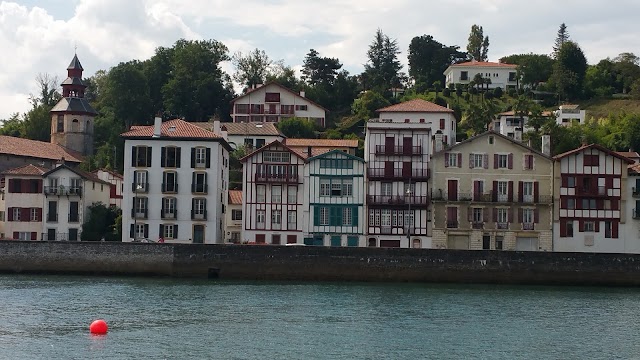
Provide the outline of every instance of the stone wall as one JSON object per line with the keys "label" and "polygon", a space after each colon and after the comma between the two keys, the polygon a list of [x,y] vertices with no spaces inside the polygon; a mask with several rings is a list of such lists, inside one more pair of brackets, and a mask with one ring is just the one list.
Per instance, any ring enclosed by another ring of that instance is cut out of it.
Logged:
{"label": "stone wall", "polygon": [[54,242],[0,241],[0,271],[5,272],[149,275],[230,279],[322,281],[375,281],[531,284],[596,285],[615,285],[640,286],[640,255],[622,254],[569,253],[426,249],[345,248],[301,246],[257,246],[78,242]]}

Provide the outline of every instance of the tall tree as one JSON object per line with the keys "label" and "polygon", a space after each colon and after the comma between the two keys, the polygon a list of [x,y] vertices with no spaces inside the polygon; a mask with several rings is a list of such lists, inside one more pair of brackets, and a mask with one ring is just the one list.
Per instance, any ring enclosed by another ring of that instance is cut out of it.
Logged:
{"label": "tall tree", "polygon": [[270,72],[270,68],[273,63],[264,50],[255,49],[246,54],[239,51],[232,56],[231,60],[236,70],[232,78],[239,83],[251,89],[255,85],[264,83]]}
{"label": "tall tree", "polygon": [[313,121],[307,119],[301,118],[291,117],[278,122],[277,126],[280,131],[287,137],[296,138],[315,138],[315,125]]}
{"label": "tall tree", "polygon": [[146,76],[143,71],[143,64],[137,61],[131,61],[126,63],[121,63],[109,70],[106,80],[103,87],[100,91],[100,110],[104,112],[108,108],[112,111],[115,118],[120,120],[123,125],[123,129],[129,129],[130,125],[141,124],[149,124],[153,116],[152,103]]}
{"label": "tall tree", "polygon": [[400,87],[402,83],[402,75],[400,72],[402,66],[397,56],[400,52],[396,39],[392,40],[379,29],[378,29],[373,41],[370,45],[367,54],[369,62],[365,65],[364,75],[367,80],[366,89],[375,89],[381,92],[386,92],[391,88],[396,87]]}
{"label": "tall tree", "polygon": [[280,60],[273,63],[272,68],[270,72],[266,78],[266,82],[273,81],[287,88],[295,91],[300,90],[303,84],[296,76],[296,72],[291,66],[285,65],[283,61]]}
{"label": "tall tree", "polygon": [[311,86],[316,86],[320,84],[331,86],[334,82],[342,65],[337,58],[321,57],[317,51],[311,48],[304,60],[302,71],[302,79]]}
{"label": "tall tree", "polygon": [[625,93],[629,93],[633,84],[640,78],[640,73],[639,58],[634,54],[629,52],[625,52],[618,55],[613,61],[615,69],[617,73],[617,79],[621,87],[621,92]]}
{"label": "tall tree", "polygon": [[30,100],[32,107],[23,117],[21,136],[27,138],[34,140],[46,141],[50,141],[51,118],[50,111],[61,97],[61,94],[57,91],[58,83],[57,78],[44,74],[39,74],[35,77],[39,87],[39,91],[38,95],[30,94]]}
{"label": "tall tree", "polygon": [[565,23],[562,23],[559,28],[557,34],[554,44],[553,49],[553,55],[557,58],[558,53],[565,42],[569,41],[569,34],[567,30],[567,27]]}
{"label": "tall tree", "polygon": [[447,46],[437,41],[430,35],[422,35],[411,40],[409,47],[408,61],[409,65],[409,75],[415,82],[417,89],[425,88],[437,81],[446,82],[443,74],[447,67],[455,63],[463,61],[467,59],[467,54],[460,51],[458,46]]}
{"label": "tall tree", "polygon": [[579,98],[582,94],[583,90],[583,84],[587,68],[587,61],[585,56],[578,44],[572,41],[566,41],[560,48],[557,54],[552,78],[560,93],[565,95],[567,99],[572,100]]}
{"label": "tall tree", "polygon": [[500,59],[501,63],[513,64],[518,66],[517,70],[520,76],[522,85],[528,86],[535,88],[539,83],[548,81],[552,73],[553,69],[554,60],[546,54],[531,54],[517,54],[506,56]]}
{"label": "tall tree", "polygon": [[489,37],[484,35],[483,31],[483,27],[478,25],[474,24],[471,28],[470,34],[468,39],[467,52],[471,58],[477,61],[487,61],[488,55]]}

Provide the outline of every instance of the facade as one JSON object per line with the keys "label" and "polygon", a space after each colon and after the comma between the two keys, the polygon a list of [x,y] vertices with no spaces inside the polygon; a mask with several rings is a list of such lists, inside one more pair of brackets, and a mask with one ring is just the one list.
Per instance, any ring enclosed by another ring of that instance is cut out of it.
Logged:
{"label": "facade", "polygon": [[226,137],[229,144],[234,150],[241,146],[245,146],[249,149],[257,149],[276,140],[282,141],[286,138],[278,129],[274,123],[252,122],[236,123],[220,123],[215,121],[211,122],[192,123],[205,129],[216,132],[215,128],[219,126],[221,132],[226,132]]}
{"label": "facade", "polygon": [[365,165],[363,159],[349,154],[341,150],[333,150],[307,159],[308,162],[304,168],[304,213],[303,217],[304,243],[308,245],[349,246],[365,246],[365,176]]}
{"label": "facade", "polygon": [[505,90],[512,88],[516,88],[518,84],[517,71],[517,65],[507,64],[503,63],[470,61],[449,66],[444,72],[445,80],[445,86],[447,87],[451,84],[469,84],[474,78],[479,73],[483,78],[492,80],[488,87],[495,88],[499,87]]}
{"label": "facade", "polygon": [[163,123],[160,118],[156,118],[153,126],[132,126],[130,130],[121,135],[125,140],[125,148],[124,189],[122,202],[123,218],[123,241],[131,241],[135,239],[149,239],[154,241],[161,238],[168,242],[193,243],[222,243],[224,239],[224,214],[228,200],[229,152],[231,148],[221,135],[201,128],[183,120],[170,120]]}
{"label": "facade", "polygon": [[51,143],[60,145],[83,155],[93,155],[93,146],[94,118],[97,113],[91,106],[84,96],[87,85],[83,83],[82,76],[83,69],[76,55],[75,55],[67,69],[68,73],[68,77],[62,82],[62,97],[59,101],[51,110]]}
{"label": "facade", "polygon": [[110,184],[110,190],[109,205],[119,207],[117,208],[122,208],[122,200],[124,188],[123,177],[122,175],[112,170],[106,169],[98,169],[93,172],[94,175],[101,180],[106,182]]}
{"label": "facade", "polygon": [[[498,113],[498,117],[491,125],[491,130],[502,135],[522,141],[522,134],[533,130],[534,129],[528,126],[529,116],[522,116],[522,118],[513,111],[506,112]],[[553,112],[545,111],[541,116],[549,117],[554,116]]]}
{"label": "facade", "polygon": [[358,139],[314,139],[292,138],[288,138],[284,140],[284,144],[288,147],[297,152],[303,152],[309,154],[309,149],[311,148],[311,156],[325,153],[334,150],[339,150],[351,155],[355,155],[358,147]]}
{"label": "facade", "polygon": [[420,99],[416,99],[378,110],[380,118],[367,121],[364,151],[367,168],[366,186],[367,190],[367,246],[431,248],[431,223],[428,209],[430,192],[429,183],[430,172],[429,165],[432,150],[455,144],[456,122],[452,110],[437,105]]}
{"label": "facade", "polygon": [[626,189],[625,193],[628,200],[626,204],[625,219],[625,229],[623,239],[624,243],[622,252],[629,253],[640,253],[640,164],[636,163],[628,166],[628,176]]}
{"label": "facade", "polygon": [[111,187],[109,183],[99,179],[96,175],[82,171],[76,168],[70,167],[65,164],[61,164],[42,174],[44,199],[42,206],[45,214],[42,220],[40,239],[50,241],[61,240],[76,241],[80,240],[82,224],[89,220],[89,206],[98,203],[109,205]]}
{"label": "facade", "polygon": [[8,170],[3,173],[5,180],[4,208],[2,210],[5,216],[4,233],[6,238],[17,240],[38,240],[42,231],[43,221],[43,206],[45,199],[43,188],[43,180],[42,176],[48,169],[29,164],[17,168]]}
{"label": "facade", "polygon": [[228,243],[241,243],[242,227],[242,191],[238,190],[228,190],[228,210],[225,214],[226,219],[225,242]]}
{"label": "facade", "polygon": [[[628,193],[628,165],[634,162],[627,158],[596,144],[590,144],[555,156],[554,184],[555,190],[554,223],[558,230],[554,234],[554,251],[585,252],[628,252],[627,243],[623,237],[627,232],[628,211],[633,209],[630,203],[632,198]],[[631,234],[631,239],[637,239],[637,234]]]}
{"label": "facade", "polygon": [[260,85],[248,91],[243,95],[238,97],[231,102],[232,108],[231,116],[234,123],[249,122],[278,122],[282,119],[294,117],[309,119],[323,128],[325,127],[326,109],[305,97],[304,92],[296,93],[274,82]]}
{"label": "facade", "polygon": [[559,110],[553,111],[556,118],[556,124],[564,126],[568,126],[575,123],[584,124],[586,117],[586,110],[581,110],[578,105],[568,104],[559,106]]}
{"label": "facade", "polygon": [[64,159],[66,164],[73,166],[79,165],[83,160],[83,156],[80,154],[57,144],[9,136],[0,135],[0,173],[12,169],[31,164],[38,167],[49,169],[55,166],[58,161]]}
{"label": "facade", "polygon": [[433,248],[501,250],[552,251],[553,162],[551,158],[530,148],[511,138],[489,131],[434,154],[432,160],[432,204]]}
{"label": "facade", "polygon": [[306,158],[304,154],[293,151],[277,140],[240,159],[243,163],[243,208],[242,215],[243,219],[242,238],[243,243],[272,244],[291,244],[302,243],[304,226],[309,219],[304,217],[304,189],[303,177]]}

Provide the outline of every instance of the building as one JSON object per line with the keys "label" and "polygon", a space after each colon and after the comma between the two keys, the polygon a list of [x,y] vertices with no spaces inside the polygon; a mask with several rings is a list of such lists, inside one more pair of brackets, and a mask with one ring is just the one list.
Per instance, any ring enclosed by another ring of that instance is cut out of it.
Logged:
{"label": "building", "polygon": [[640,161],[640,154],[636,153],[638,152],[633,151],[632,152],[630,148],[630,151],[622,152],[616,152],[617,154],[625,157],[629,159],[634,161],[634,163],[639,163]]}
{"label": "building", "polygon": [[474,78],[478,73],[485,79],[492,80],[486,86],[491,89],[500,87],[504,90],[510,89],[514,89],[518,86],[517,65],[492,62],[486,62],[471,61],[462,63],[450,65],[444,72],[445,80],[445,88],[452,84],[456,85],[461,84],[468,85]]}
{"label": "building", "polygon": [[325,127],[326,109],[320,105],[306,98],[304,92],[296,93],[275,82],[270,82],[263,85],[258,85],[248,91],[244,94],[231,101],[232,109],[231,116],[234,122],[238,123],[245,122],[278,122],[283,119],[293,117],[309,119],[323,128]]}
{"label": "building", "polygon": [[584,124],[586,117],[586,110],[580,110],[579,105],[569,104],[560,105],[558,110],[554,111],[554,114],[556,118],[556,124],[564,126],[568,126],[575,123]]}
{"label": "building", "polygon": [[82,155],[74,151],[52,143],[14,137],[0,135],[0,173],[30,164],[42,168],[49,169],[55,166],[58,161],[64,159],[66,164],[72,166],[77,166],[84,160]]}
{"label": "building", "polygon": [[110,192],[109,205],[119,207],[117,208],[122,208],[122,201],[123,193],[124,189],[123,176],[115,171],[108,169],[103,168],[93,171],[93,173],[97,178],[110,184]]}
{"label": "building", "polygon": [[628,174],[627,185],[625,190],[625,194],[628,200],[626,203],[625,220],[625,230],[623,236],[624,243],[622,252],[629,253],[640,253],[640,164],[636,161],[635,163],[628,166]]}
{"label": "building", "polygon": [[156,118],[153,126],[132,126],[130,130],[121,135],[125,141],[124,189],[122,202],[123,218],[123,241],[131,241],[135,239],[164,239],[168,242],[195,243],[222,243],[224,239],[224,214],[228,201],[229,153],[231,148],[221,134],[206,130],[188,122],[179,119],[162,122],[161,118]]}
{"label": "building", "polygon": [[358,139],[312,139],[292,138],[288,138],[283,141],[285,145],[295,151],[300,152],[308,152],[309,147],[311,147],[314,154],[320,154],[334,150],[339,150],[351,155],[355,155],[358,148]]}
{"label": "building", "polygon": [[43,206],[45,202],[45,198],[43,190],[43,175],[48,169],[30,164],[16,168],[3,171],[5,180],[4,207],[1,209],[5,215],[4,235],[0,236],[16,240],[38,240],[42,231],[44,222],[43,213]]}
{"label": "building", "polygon": [[71,167],[62,163],[42,174],[44,199],[43,206],[45,214],[42,225],[40,239],[49,241],[60,240],[79,241],[83,224],[89,220],[91,205],[99,203],[109,206],[110,194],[111,187],[109,183],[98,178],[95,174],[82,171],[76,167]]}
{"label": "building", "polygon": [[[498,113],[498,118],[490,124],[491,130],[502,135],[522,141],[522,134],[533,130],[534,129],[528,126],[529,116],[527,115],[522,116],[522,118],[513,111]],[[542,112],[542,116],[547,117],[551,117],[555,115],[551,112],[547,111]]]}
{"label": "building", "polygon": [[58,102],[51,110],[51,143],[60,145],[83,155],[93,155],[93,149],[94,117],[98,114],[91,106],[84,96],[87,85],[83,83],[82,76],[83,68],[75,54],[67,69],[68,73],[68,77],[62,82],[62,97]]}
{"label": "building", "polygon": [[241,243],[242,223],[242,209],[243,205],[242,200],[242,191],[238,190],[228,190],[228,210],[225,214],[226,219],[225,242],[228,243]]}
{"label": "building", "polygon": [[[555,156],[554,184],[555,190],[554,209],[554,225],[559,230],[554,232],[554,251],[585,252],[628,252],[627,240],[623,238],[628,232],[626,225],[629,218],[627,212],[635,209],[634,205],[629,203],[632,198],[628,193],[628,165],[634,161],[596,144],[585,145],[578,148]],[[637,234],[629,234],[637,240]]]}
{"label": "building", "polygon": [[364,159],[349,154],[342,150],[336,149],[307,159],[307,163],[304,169],[304,214],[303,219],[304,243],[308,245],[351,246],[365,246],[365,187],[364,182],[365,168]]}
{"label": "building", "polygon": [[455,144],[456,121],[452,110],[420,99],[416,99],[379,109],[380,118],[367,121],[364,150],[367,167],[366,185],[367,189],[367,246],[396,247],[410,247],[431,248],[430,216],[428,211],[430,190],[428,181],[430,176],[429,163],[433,150]]}
{"label": "building", "polygon": [[302,243],[304,224],[310,220],[304,217],[304,187],[303,178],[305,162],[308,156],[304,153],[294,151],[279,141],[275,141],[257,150],[241,159],[243,163],[243,215],[242,242],[262,244],[289,244]]}
{"label": "building", "polygon": [[[243,145],[249,149],[257,149],[276,140],[282,141],[286,138],[278,129],[274,123],[258,122],[245,122],[243,123],[220,123],[221,131],[226,132],[229,144],[234,150]],[[213,122],[206,122],[192,123],[211,131],[215,131],[215,121]]]}
{"label": "building", "polygon": [[511,138],[492,132],[486,132],[437,153],[432,157],[432,202],[433,248],[462,249],[552,251],[553,162],[551,158]]}

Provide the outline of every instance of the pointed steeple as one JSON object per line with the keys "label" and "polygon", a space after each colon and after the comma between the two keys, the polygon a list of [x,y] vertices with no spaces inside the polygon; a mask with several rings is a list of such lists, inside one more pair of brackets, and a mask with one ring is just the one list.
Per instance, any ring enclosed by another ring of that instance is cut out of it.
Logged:
{"label": "pointed steeple", "polygon": [[74,54],[74,56],[72,60],[67,69],[68,70],[78,70],[82,71],[84,70],[80,62],[77,57],[77,54]]}
{"label": "pointed steeple", "polygon": [[67,69],[68,73],[68,77],[62,82],[62,94],[63,98],[58,102],[51,111],[56,112],[74,111],[75,112],[95,115],[96,111],[91,106],[84,98],[86,86],[82,80],[82,76],[83,68],[78,58],[75,54],[70,64]]}

